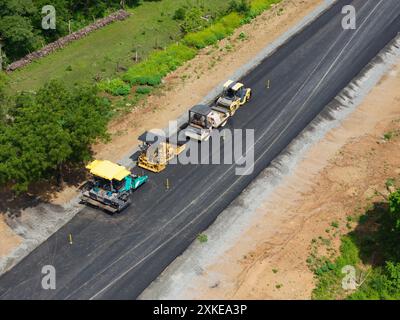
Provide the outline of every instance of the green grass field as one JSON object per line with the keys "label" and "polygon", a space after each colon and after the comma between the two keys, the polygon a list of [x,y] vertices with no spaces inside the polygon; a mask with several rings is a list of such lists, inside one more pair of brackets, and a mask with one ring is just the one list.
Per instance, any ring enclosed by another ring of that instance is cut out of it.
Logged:
{"label": "green grass field", "polygon": [[159,2],[144,2],[139,7],[129,10],[133,15],[123,22],[116,22],[92,33],[80,40],[75,41],[63,49],[10,74],[10,91],[35,90],[51,79],[61,79],[65,84],[72,85],[85,81],[110,78],[117,76],[134,63],[135,54],[136,50],[140,58],[144,58],[154,49],[163,47],[182,38],[178,22],[172,19],[175,10],[184,5],[192,5],[203,6],[206,12],[214,13],[227,9],[229,1],[224,0],[163,0]]}

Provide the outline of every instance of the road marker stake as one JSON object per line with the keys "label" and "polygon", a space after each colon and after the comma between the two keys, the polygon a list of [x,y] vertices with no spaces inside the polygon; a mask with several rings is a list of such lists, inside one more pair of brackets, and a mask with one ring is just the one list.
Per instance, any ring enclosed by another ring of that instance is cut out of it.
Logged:
{"label": "road marker stake", "polygon": [[72,235],[73,234],[69,234],[69,238],[68,236],[70,245],[72,245],[73,244]]}
{"label": "road marker stake", "polygon": [[270,80],[267,80],[267,84],[266,82],[267,89],[270,89]]}
{"label": "road marker stake", "polygon": [[168,177],[166,180],[166,189],[169,190],[170,186]]}

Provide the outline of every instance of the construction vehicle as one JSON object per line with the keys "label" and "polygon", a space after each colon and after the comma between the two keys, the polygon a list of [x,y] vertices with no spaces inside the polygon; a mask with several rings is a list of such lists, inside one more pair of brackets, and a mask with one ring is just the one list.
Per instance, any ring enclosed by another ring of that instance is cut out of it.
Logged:
{"label": "construction vehicle", "polygon": [[189,110],[189,122],[188,126],[185,131],[185,135],[190,138],[201,141],[207,141],[209,138],[214,128],[223,127],[227,122],[230,116],[230,112],[226,109],[215,107],[211,108],[206,105],[197,105]]}
{"label": "construction vehicle", "polygon": [[137,165],[140,167],[150,171],[156,173],[163,171],[166,167],[169,161],[180,154],[185,150],[185,145],[181,143],[181,145],[170,142],[169,138],[162,137],[151,132],[147,132],[138,138],[142,143],[141,148],[141,154],[139,155]]}
{"label": "construction vehicle", "polygon": [[245,88],[242,83],[231,81],[233,80],[229,80],[224,84],[224,88],[222,94],[217,99],[215,103],[215,107],[220,107],[229,109],[230,116],[233,116],[238,108],[247,102],[248,102],[251,97],[251,88]]}
{"label": "construction vehicle", "polygon": [[99,208],[101,208],[111,213],[116,213],[120,212],[126,208],[131,204],[130,196],[134,190],[138,189],[142,185],[149,179],[147,175],[140,176],[132,174],[129,170],[122,166],[113,163],[109,161],[95,160],[86,166],[92,176],[92,179],[86,183],[82,192],[81,203],[89,204]]}

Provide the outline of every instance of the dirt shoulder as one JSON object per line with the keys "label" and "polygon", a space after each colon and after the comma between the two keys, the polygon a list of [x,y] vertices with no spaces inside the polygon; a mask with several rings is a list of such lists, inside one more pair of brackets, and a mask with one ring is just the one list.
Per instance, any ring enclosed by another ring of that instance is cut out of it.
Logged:
{"label": "dirt shoulder", "polygon": [[10,253],[12,249],[21,244],[22,240],[22,238],[15,233],[3,220],[1,216],[0,219],[0,257],[5,256]]}
{"label": "dirt shoulder", "polygon": [[[284,0],[273,8],[258,17],[250,24],[242,26],[230,37],[213,46],[201,50],[198,56],[173,72],[165,80],[163,86],[147,99],[145,103],[111,123],[109,129],[113,139],[108,144],[97,144],[94,148],[96,158],[118,161],[128,153],[138,144],[137,137],[145,131],[154,128],[165,128],[169,121],[177,118],[193,105],[199,102],[214,88],[232,74],[239,68],[255,57],[263,48],[293,27],[324,1],[321,0]],[[9,227],[9,220],[4,217],[5,212],[0,212],[0,260],[13,250],[19,247],[24,240],[24,236],[19,236],[13,228]],[[50,195],[46,202],[59,208],[63,207],[68,209],[68,202],[80,194],[76,187],[68,187],[62,192],[54,193]],[[29,211],[23,210],[17,214],[21,221],[28,220],[34,206],[28,203],[22,207],[29,207]],[[47,225],[46,230],[52,230],[51,225]],[[40,215],[39,211],[36,215]]]}
{"label": "dirt shoulder", "polygon": [[[265,201],[262,207],[258,209],[257,217],[241,237],[223,256],[219,257],[219,262],[202,272],[206,276],[195,284],[197,292],[194,298],[219,299],[310,299],[315,284],[313,274],[309,269],[306,261],[310,254],[312,242],[321,238],[331,238],[333,242],[330,246],[336,254],[340,241],[340,235],[349,232],[349,225],[346,226],[347,217],[364,212],[372,203],[387,193],[385,182],[391,178],[400,178],[400,139],[398,135],[400,120],[400,63],[386,75],[361,104],[338,128],[331,130],[323,140],[311,147],[306,156],[296,167],[293,173],[284,180]],[[207,275],[224,273],[224,280],[218,285],[210,286]]]}

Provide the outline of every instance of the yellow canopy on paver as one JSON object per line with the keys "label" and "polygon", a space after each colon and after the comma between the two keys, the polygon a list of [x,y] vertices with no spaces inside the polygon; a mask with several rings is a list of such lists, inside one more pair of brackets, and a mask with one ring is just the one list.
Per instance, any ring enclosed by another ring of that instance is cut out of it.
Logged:
{"label": "yellow canopy on paver", "polygon": [[95,160],[86,166],[87,169],[89,169],[91,174],[111,181],[112,180],[122,181],[126,176],[130,175],[130,171],[128,170],[124,167],[113,163],[107,160]]}

